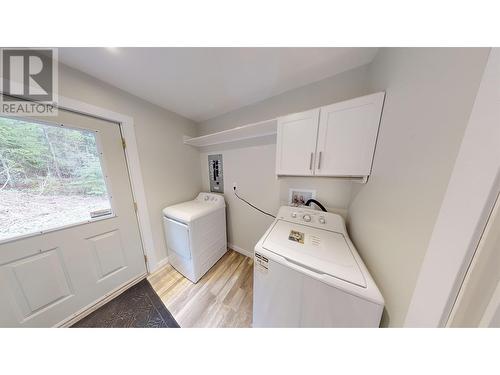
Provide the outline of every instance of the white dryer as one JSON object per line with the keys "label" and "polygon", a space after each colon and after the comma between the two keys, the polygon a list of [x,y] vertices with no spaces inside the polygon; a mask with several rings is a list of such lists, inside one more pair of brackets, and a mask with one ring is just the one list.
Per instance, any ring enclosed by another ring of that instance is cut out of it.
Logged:
{"label": "white dryer", "polygon": [[167,207],[163,211],[164,231],[165,231],[169,262],[172,266],[190,280],[195,283],[226,253],[227,249],[225,205],[223,195],[202,192],[194,200]]}
{"label": "white dryer", "polygon": [[348,236],[343,218],[336,214],[301,208],[285,206],[280,208],[275,220],[255,247],[253,327],[378,327],[385,301]]}

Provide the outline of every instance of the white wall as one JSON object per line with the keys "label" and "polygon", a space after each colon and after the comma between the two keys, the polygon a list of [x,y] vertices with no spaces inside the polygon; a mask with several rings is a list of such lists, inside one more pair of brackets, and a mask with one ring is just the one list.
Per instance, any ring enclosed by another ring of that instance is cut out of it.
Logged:
{"label": "white wall", "polygon": [[198,151],[183,144],[182,135],[196,135],[197,131],[196,125],[191,121],[120,90],[64,65],[60,65],[59,72],[59,93],[64,96],[104,108],[133,117],[141,167],[152,229],[156,258],[160,262],[166,258],[166,247],[162,228],[161,209],[166,206],[185,200],[192,199],[199,191],[201,187],[199,156]]}
{"label": "white wall", "polygon": [[421,48],[393,48],[380,50],[369,70],[371,91],[386,90],[386,97],[372,173],[367,185],[354,187],[348,215],[348,228],[353,241],[377,283],[387,303],[382,325],[402,326],[422,262],[451,173],[479,85],[488,55],[489,49]]}
{"label": "white wall", "polygon": [[368,66],[366,65],[334,76],[281,94],[203,122],[199,124],[199,135],[203,135],[231,128],[240,125],[271,119],[278,116],[310,109],[316,107],[329,104],[369,93],[367,85],[368,71]]}
{"label": "white wall", "polygon": [[[474,265],[470,263],[473,256],[480,254],[485,248],[477,244],[488,237],[488,227],[485,231],[486,222],[495,215],[491,212],[500,191],[500,105],[500,48],[492,48],[488,61],[460,149],[432,234],[406,318],[405,325],[430,327],[441,326],[445,324],[462,282],[467,285],[467,280],[463,280],[465,273],[474,270]],[[486,261],[489,269],[482,269],[479,273],[485,272],[485,276],[495,268],[493,258]],[[480,287],[483,296],[489,295],[486,287]],[[495,243],[494,249],[498,254],[498,247]],[[497,263],[496,271],[497,275],[500,265]]]}
{"label": "white wall", "polygon": [[[330,178],[315,178],[283,177],[278,179],[275,174],[275,164],[276,140],[274,136],[254,141],[246,141],[220,148],[213,148],[208,152],[201,152],[201,162],[203,189],[209,191],[207,154],[223,153],[225,198],[227,203],[228,239],[229,243],[247,253],[252,253],[254,247],[273,219],[256,211],[237,199],[232,193],[232,183],[237,182],[239,194],[260,208],[275,214],[280,206],[288,201],[288,189],[298,187],[317,190],[316,198],[331,210],[345,215],[351,195],[352,182],[335,180]],[[363,66],[321,81],[282,94],[204,122],[199,125],[199,136],[245,124],[267,119],[324,105],[367,94],[367,67]]]}

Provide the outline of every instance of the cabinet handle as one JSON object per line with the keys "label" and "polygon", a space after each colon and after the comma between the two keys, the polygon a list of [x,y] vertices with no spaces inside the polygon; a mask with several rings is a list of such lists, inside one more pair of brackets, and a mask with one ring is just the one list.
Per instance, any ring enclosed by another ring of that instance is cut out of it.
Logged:
{"label": "cabinet handle", "polygon": [[313,157],[313,153],[311,151],[310,156],[310,164],[309,169],[312,170]]}
{"label": "cabinet handle", "polygon": [[318,163],[318,170],[320,169],[321,165],[322,152],[320,150],[319,154]]}

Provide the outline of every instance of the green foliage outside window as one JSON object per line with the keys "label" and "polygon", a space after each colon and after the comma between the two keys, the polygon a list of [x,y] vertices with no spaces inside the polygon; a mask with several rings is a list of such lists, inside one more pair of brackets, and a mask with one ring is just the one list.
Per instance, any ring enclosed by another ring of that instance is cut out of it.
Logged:
{"label": "green foliage outside window", "polygon": [[35,192],[40,195],[59,194],[71,194],[101,196],[106,195],[106,188],[103,176],[95,137],[93,132],[27,122],[22,120],[5,118],[0,117],[0,190],[11,189]]}

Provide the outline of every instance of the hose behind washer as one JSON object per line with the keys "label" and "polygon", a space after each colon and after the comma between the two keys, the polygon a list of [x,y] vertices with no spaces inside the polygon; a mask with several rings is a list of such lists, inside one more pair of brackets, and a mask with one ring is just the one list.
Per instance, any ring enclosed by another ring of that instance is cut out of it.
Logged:
{"label": "hose behind washer", "polygon": [[313,203],[317,205],[322,211],[327,212],[327,211],[323,205],[321,203],[314,199],[309,199],[305,204],[305,206],[310,206],[310,203]]}

